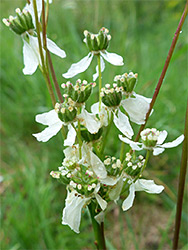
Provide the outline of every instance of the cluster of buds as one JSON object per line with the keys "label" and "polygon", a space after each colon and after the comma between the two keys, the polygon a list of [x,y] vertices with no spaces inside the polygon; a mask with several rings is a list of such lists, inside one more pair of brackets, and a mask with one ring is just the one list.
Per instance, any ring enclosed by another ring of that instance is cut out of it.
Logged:
{"label": "cluster of buds", "polygon": [[156,128],[152,128],[150,129],[148,128],[144,130],[140,133],[143,144],[147,147],[154,147],[156,145],[158,138],[160,134],[160,133]]}
{"label": "cluster of buds", "polygon": [[76,84],[74,85],[69,81],[65,83],[61,84],[61,86],[65,91],[65,92],[75,103],[80,104],[84,103],[89,97],[90,96],[92,91],[92,87],[95,87],[96,85],[96,83],[89,83],[85,80],[81,81],[79,78],[76,82]]}
{"label": "cluster of buds", "polygon": [[103,128],[100,128],[98,132],[96,133],[91,134],[85,127],[81,126],[81,135],[84,141],[85,140],[87,142],[94,142],[100,139],[101,135],[102,137]]}
{"label": "cluster of buds", "polygon": [[122,165],[120,159],[116,159],[115,157],[107,156],[106,155],[104,162],[105,167],[107,171],[110,176],[119,176],[121,172],[122,168]]}
{"label": "cluster of buds", "polygon": [[132,94],[133,91],[136,85],[137,81],[138,74],[136,73],[130,72],[129,74],[125,73],[123,75],[119,75],[115,76],[114,81],[118,83],[117,84],[118,86],[122,86],[124,90],[127,94]]}
{"label": "cluster of buds", "polygon": [[68,101],[67,95],[64,95],[65,99],[66,99],[65,102],[60,104],[61,103],[56,103],[55,106],[55,110],[58,115],[59,119],[64,122],[66,123],[73,122],[76,117],[77,113],[77,111],[75,107],[71,103],[69,99]]}
{"label": "cluster of buds", "polygon": [[106,106],[111,107],[115,107],[119,106],[122,99],[122,92],[123,88],[118,86],[115,82],[113,85],[113,88],[111,88],[110,84],[106,84],[105,86],[106,87],[101,89],[101,93],[100,94],[102,98],[102,101]]}
{"label": "cluster of buds", "polygon": [[24,8],[22,12],[18,7],[16,10],[16,15],[15,17],[11,16],[10,15],[8,19],[4,18],[3,21],[6,26],[10,27],[10,29],[16,33],[16,34],[21,35],[27,31],[30,32],[34,29],[34,27],[31,14],[26,10]]}
{"label": "cluster of buds", "polygon": [[139,174],[141,170],[144,165],[145,161],[144,157],[141,155],[140,154],[137,158],[135,155],[131,155],[130,153],[126,153],[126,157],[123,163],[123,168],[126,174],[128,174],[128,175],[133,177],[139,175]]}
{"label": "cluster of buds", "polygon": [[85,35],[84,43],[85,41],[90,51],[98,52],[99,51],[106,50],[109,44],[110,39],[111,41],[111,36],[107,33],[109,33],[109,30],[103,27],[103,29],[102,27],[98,33],[99,34],[95,34],[88,32],[86,29],[84,32],[84,37]]}

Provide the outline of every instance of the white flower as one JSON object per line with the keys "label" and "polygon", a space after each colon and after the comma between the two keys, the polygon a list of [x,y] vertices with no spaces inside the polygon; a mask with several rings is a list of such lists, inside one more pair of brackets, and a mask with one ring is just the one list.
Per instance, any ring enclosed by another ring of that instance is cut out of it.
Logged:
{"label": "white flower", "polygon": [[[86,195],[81,195],[78,193],[73,189],[70,191],[68,188],[67,196],[65,204],[65,208],[63,210],[62,224],[67,225],[74,231],[79,234],[79,230],[81,218],[81,212],[83,207],[87,205],[92,198],[95,198],[103,211],[105,210],[107,206],[107,202],[97,193],[99,191],[100,187],[100,185],[97,185],[93,193],[88,197],[84,196]],[[95,219],[98,221],[98,218]]]}
{"label": "white flower", "polygon": [[[38,65],[42,65],[39,50],[38,41],[37,37],[31,36],[28,32],[27,34],[23,34],[22,37],[24,44],[23,49],[23,53],[24,67],[23,72],[25,75],[29,75],[33,74],[36,70],[38,66]],[[47,38],[47,49],[52,53],[62,58],[66,57],[66,56],[65,52],[61,49],[51,40]],[[43,53],[45,58],[45,52],[43,48]]]}
{"label": "white flower", "polygon": [[[67,125],[67,124],[63,122],[59,119],[57,114],[54,109],[50,111],[42,114],[36,115],[36,116],[35,120],[39,123],[49,126],[41,132],[36,134],[32,134],[37,138],[38,141],[46,142],[47,141],[58,133],[62,127],[62,125]],[[90,113],[88,113],[83,107],[81,114],[76,117],[80,120],[81,124],[85,126],[90,133],[97,133],[100,127],[100,123],[96,120],[94,115]],[[64,142],[64,146],[72,146],[75,142],[76,136],[76,132],[72,125],[68,124],[68,131],[67,138]],[[77,125],[77,122],[74,122],[74,125]]]}
{"label": "white flower", "polygon": [[133,138],[131,137],[135,134],[134,133],[130,124],[129,121],[128,117],[120,111],[121,110],[117,108],[118,112],[117,115],[109,108],[102,103],[101,106],[101,112],[99,112],[99,103],[96,103],[92,105],[91,108],[92,113],[97,114],[99,114],[99,117],[102,118],[101,121],[101,126],[107,126],[108,124],[108,111],[111,117],[112,114],[110,113],[113,112],[114,114],[113,121],[116,127],[124,134],[129,138]]}
{"label": "white flower", "polygon": [[144,124],[145,122],[146,115],[148,111],[150,106],[151,98],[147,98],[143,96],[133,93],[133,95],[128,97],[127,99],[121,101],[121,104],[124,109],[128,114],[130,118],[131,121],[137,124]]}
{"label": "white flower", "polygon": [[[80,73],[85,71],[89,66],[90,65],[92,60],[95,53],[94,52],[90,52],[89,54],[78,62],[71,65],[71,66],[67,72],[63,74],[63,77],[67,78],[71,78]],[[123,64],[123,58],[120,56],[114,53],[110,53],[105,50],[106,51],[98,51],[99,54],[100,52],[101,64],[101,71],[104,71],[105,65],[103,59],[103,58],[110,63],[117,66],[122,66]],[[97,73],[93,75],[93,79],[94,81],[97,79],[98,75],[98,66],[96,69]]]}
{"label": "white flower", "polygon": [[127,198],[123,201],[122,208],[125,212],[126,211],[132,207],[133,205],[134,200],[135,196],[135,192],[138,191],[144,191],[148,193],[157,194],[161,193],[164,189],[165,188],[161,185],[156,185],[153,180],[138,179],[136,182],[131,184],[129,188],[129,194]]}
{"label": "white flower", "polygon": [[127,138],[122,136],[123,135],[119,135],[120,140],[121,140],[126,143],[130,145],[130,147],[134,150],[139,151],[143,149],[153,150],[153,155],[158,155],[164,151],[166,147],[167,148],[170,148],[175,147],[182,143],[182,142],[184,139],[184,135],[179,136],[178,138],[171,142],[166,143],[162,144],[166,138],[168,133],[166,132],[168,131],[165,130],[161,131],[156,139],[156,145],[152,147],[146,147],[144,143],[136,142],[132,141]]}

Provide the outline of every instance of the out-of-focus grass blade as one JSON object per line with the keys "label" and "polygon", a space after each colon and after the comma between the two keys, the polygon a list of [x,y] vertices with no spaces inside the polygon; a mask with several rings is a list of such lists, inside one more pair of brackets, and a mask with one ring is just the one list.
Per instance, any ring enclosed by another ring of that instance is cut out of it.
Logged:
{"label": "out-of-focus grass blade", "polygon": [[136,238],[136,234],[135,236],[134,230],[132,226],[131,220],[130,216],[126,213],[125,212],[125,217],[127,224],[129,230],[132,236],[132,240],[134,244],[135,250],[139,250],[138,244]]}

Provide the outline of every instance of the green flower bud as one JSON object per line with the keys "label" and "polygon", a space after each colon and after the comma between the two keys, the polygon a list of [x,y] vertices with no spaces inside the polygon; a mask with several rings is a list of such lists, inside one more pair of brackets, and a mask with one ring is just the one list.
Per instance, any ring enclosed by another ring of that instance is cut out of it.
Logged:
{"label": "green flower bud", "polygon": [[32,17],[30,13],[28,11],[24,10],[21,12],[21,11],[18,7],[16,10],[16,15],[15,17],[11,16],[10,15],[8,19],[3,19],[3,23],[4,22],[6,26],[10,27],[16,34],[21,35],[27,31],[30,32],[35,28],[33,24]]}
{"label": "green flower bud", "polygon": [[80,104],[84,103],[89,97],[90,96],[92,91],[92,87],[95,87],[96,85],[96,83],[87,83],[87,81],[85,80],[81,81],[80,79],[78,80],[77,80],[75,85],[73,87],[73,84],[69,82],[66,83],[61,85],[64,89],[67,94],[75,103]]}
{"label": "green flower bud", "polygon": [[146,147],[154,147],[156,145],[158,138],[158,137],[160,133],[157,129],[154,128],[150,129],[148,128],[144,130],[139,134],[141,135],[141,139],[143,143]]}
{"label": "green flower bud", "polygon": [[137,157],[134,155],[133,157],[129,152],[128,154],[127,152],[126,157],[123,163],[123,169],[126,173],[127,174],[133,177],[138,176],[141,171],[143,164],[144,166],[145,161],[144,157],[141,155]]}
{"label": "green flower bud", "polygon": [[108,84],[105,85],[106,88],[102,88],[101,91],[100,96],[101,94],[102,100],[102,101],[106,106],[111,107],[115,107],[119,106],[122,99],[122,87],[118,87],[115,83],[114,86],[114,88],[110,88],[110,85]]}
{"label": "green flower bud", "polygon": [[91,134],[85,127],[81,127],[81,135],[83,139],[87,142],[95,141],[99,139],[101,137],[103,130],[101,127],[98,132],[95,134]]}
{"label": "green flower bud", "polygon": [[56,111],[60,120],[66,123],[73,122],[77,114],[77,112],[76,108],[68,103],[67,100],[65,102],[60,104],[58,103],[56,103],[55,107],[55,111]]}
{"label": "green flower bud", "polygon": [[105,28],[103,26],[98,33],[99,34],[93,34],[87,31],[84,31],[84,35],[85,37],[84,41],[85,41],[90,51],[98,52],[102,50],[106,50],[109,44],[110,39],[111,41],[111,36],[109,35],[108,34],[109,31]]}
{"label": "green flower bud", "polygon": [[115,76],[114,81],[117,82],[118,86],[122,86],[125,92],[126,91],[128,93],[132,93],[132,92],[134,89],[136,85],[137,81],[138,74],[134,74],[131,72],[128,74],[126,73],[122,75],[119,75]]}
{"label": "green flower bud", "polygon": [[116,176],[120,175],[120,174],[122,170],[122,165],[120,160],[115,158],[116,157],[106,156],[104,162],[105,167],[108,173],[108,175],[112,176]]}

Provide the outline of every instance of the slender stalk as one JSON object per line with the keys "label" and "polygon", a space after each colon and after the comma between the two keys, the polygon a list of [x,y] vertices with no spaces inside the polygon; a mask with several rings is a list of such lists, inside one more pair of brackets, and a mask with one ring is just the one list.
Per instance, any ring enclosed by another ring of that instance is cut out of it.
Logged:
{"label": "slender stalk", "polygon": [[46,12],[45,21],[47,27],[49,13],[49,0],[47,0],[46,5]]}
{"label": "slender stalk", "polygon": [[47,49],[47,55],[49,64],[50,70],[52,74],[52,77],[56,91],[59,100],[62,104],[64,100],[63,99],[63,98],[61,94],[60,88],[58,83],[57,80],[55,72],[52,61],[50,54],[50,53]]}
{"label": "slender stalk", "polygon": [[[79,119],[78,122],[78,128],[77,133],[79,144],[79,156],[80,160],[82,157],[82,153],[81,149],[82,145],[81,132],[81,127]],[[81,108],[79,106],[77,110],[78,110],[78,116],[81,112]]]}
{"label": "slender stalk", "polygon": [[111,117],[109,123],[109,125],[108,125],[106,133],[103,139],[103,142],[102,147],[100,151],[100,155],[102,156],[104,151],[105,146],[107,142],[107,138],[109,134],[113,120],[113,113],[111,113]]}
{"label": "slender stalk", "polygon": [[98,66],[99,80],[99,113],[101,111],[101,107],[102,99],[101,94],[100,96],[102,85],[102,78],[101,69],[101,65],[100,54],[98,54],[97,57]]}
{"label": "slender stalk", "polygon": [[146,115],[145,123],[142,125],[141,126],[136,138],[135,141],[138,141],[140,136],[141,131],[144,129],[150,114],[154,105],[159,92],[165,76],[167,70],[173,53],[179,36],[181,30],[188,12],[188,2],[186,2],[185,8],[181,17],[180,21],[178,25],[178,27],[174,35],[174,37],[168,53],[165,63],[156,88],[150,104],[150,107]]}
{"label": "slender stalk", "polygon": [[178,247],[179,235],[181,223],[182,208],[183,204],[183,200],[185,184],[186,173],[187,169],[188,159],[188,99],[187,102],[187,107],[185,121],[185,125],[184,134],[185,138],[184,139],[182,152],[181,165],[179,177],[178,191],[177,204],[176,216],[175,225],[175,229],[173,243],[173,250],[176,250]]}
{"label": "slender stalk", "polygon": [[121,142],[121,146],[120,155],[120,161],[123,162],[124,158],[123,160],[124,156],[123,158],[124,154],[125,143],[123,142]]}
{"label": "slender stalk", "polygon": [[39,49],[40,56],[42,64],[42,72],[46,82],[48,89],[52,102],[53,106],[55,106],[56,100],[51,83],[49,75],[46,70],[44,57],[43,52],[41,39],[40,34],[40,24],[39,24],[37,8],[36,0],[33,0],[33,5],[35,17],[35,22],[36,26],[37,34]]}
{"label": "slender stalk", "polygon": [[96,204],[93,202],[91,202],[88,206],[92,222],[95,238],[95,242],[94,242],[98,250],[106,250],[106,247],[104,233],[104,224],[103,222],[100,224],[96,221],[94,217],[95,217],[96,213],[97,214],[95,210]]}

